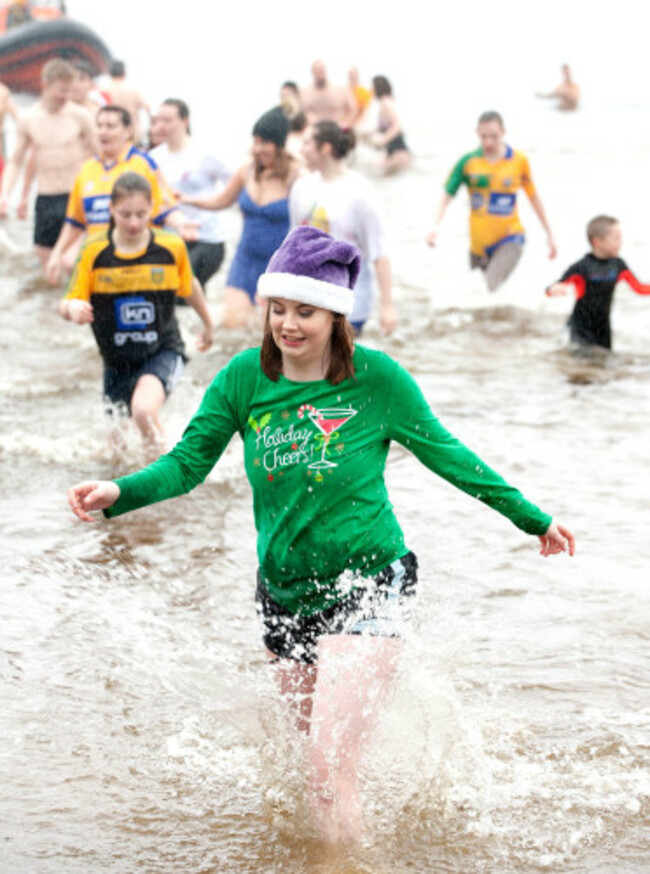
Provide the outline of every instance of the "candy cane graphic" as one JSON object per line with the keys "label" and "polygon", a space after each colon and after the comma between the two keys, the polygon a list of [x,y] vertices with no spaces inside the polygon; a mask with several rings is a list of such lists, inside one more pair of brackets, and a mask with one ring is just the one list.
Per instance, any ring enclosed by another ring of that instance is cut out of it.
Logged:
{"label": "candy cane graphic", "polygon": [[304,404],[299,407],[297,412],[298,418],[304,418],[306,412],[312,412],[317,415],[319,411],[315,407],[310,404]]}

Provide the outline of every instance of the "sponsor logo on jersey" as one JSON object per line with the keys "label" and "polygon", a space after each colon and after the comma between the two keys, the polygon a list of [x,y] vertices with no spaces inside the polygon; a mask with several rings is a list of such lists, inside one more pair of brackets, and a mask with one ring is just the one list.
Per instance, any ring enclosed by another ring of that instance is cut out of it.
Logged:
{"label": "sponsor logo on jersey", "polygon": [[484,205],[485,199],[484,195],[476,192],[472,192],[470,196],[470,204],[472,210],[477,210],[481,209]]}
{"label": "sponsor logo on jersey", "polygon": [[114,301],[116,321],[117,328],[122,331],[142,331],[155,322],[155,308],[152,302],[141,296],[134,296],[132,297],[121,297]]}
{"label": "sponsor logo on jersey", "polygon": [[98,224],[108,224],[110,220],[110,195],[87,196],[83,200],[85,217],[87,225]]}
{"label": "sponsor logo on jersey", "polygon": [[492,215],[505,216],[512,215],[516,202],[516,195],[512,193],[491,192],[489,200],[488,213]]}
{"label": "sponsor logo on jersey", "polygon": [[154,285],[160,285],[164,281],[164,277],[165,273],[164,268],[160,267],[151,267],[151,280]]}

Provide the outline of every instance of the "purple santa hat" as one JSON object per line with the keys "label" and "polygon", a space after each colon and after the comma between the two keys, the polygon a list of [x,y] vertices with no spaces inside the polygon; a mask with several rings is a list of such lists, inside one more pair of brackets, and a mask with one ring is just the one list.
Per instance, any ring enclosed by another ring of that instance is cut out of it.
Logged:
{"label": "purple santa hat", "polygon": [[290,231],[280,247],[271,258],[265,272],[258,281],[258,296],[265,298],[283,298],[330,310],[348,316],[353,310],[354,300],[353,288],[360,272],[360,256],[358,250],[352,245],[334,238],[320,229],[302,224]]}

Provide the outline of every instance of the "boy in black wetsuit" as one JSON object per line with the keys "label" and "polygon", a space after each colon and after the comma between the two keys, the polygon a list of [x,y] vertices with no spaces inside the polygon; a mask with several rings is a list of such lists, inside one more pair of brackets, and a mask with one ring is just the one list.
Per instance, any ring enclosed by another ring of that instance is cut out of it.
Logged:
{"label": "boy in black wetsuit", "polygon": [[622,236],[619,222],[610,216],[600,215],[591,220],[587,227],[587,235],[592,251],[567,269],[560,280],[545,290],[548,296],[562,295],[575,291],[576,299],[574,308],[569,320],[571,342],[580,345],[595,345],[611,349],[611,337],[610,314],[616,283],[622,280],[626,281],[634,291],[640,294],[650,294],[650,285],[642,285],[618,255],[622,244]]}

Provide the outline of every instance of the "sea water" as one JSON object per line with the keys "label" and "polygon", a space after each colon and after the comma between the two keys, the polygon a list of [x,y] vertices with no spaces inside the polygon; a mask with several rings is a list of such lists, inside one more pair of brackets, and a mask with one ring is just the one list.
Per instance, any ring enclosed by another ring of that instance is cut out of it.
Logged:
{"label": "sea water", "polygon": [[[540,226],[524,199],[520,210],[529,235],[525,255],[508,285],[491,296],[467,266],[467,203],[462,191],[450,208],[435,251],[424,244],[445,175],[458,156],[473,147],[474,105],[464,79],[454,110],[433,92],[413,94],[415,77],[402,49],[388,75],[408,84],[404,124],[415,154],[413,170],[392,180],[374,177],[372,152],[359,150],[356,168],[370,176],[386,222],[400,324],[391,339],[380,336],[375,313],[362,340],[393,355],[413,373],[440,420],[527,495],[573,529],[579,541],[575,558],[537,556],[537,540],[427,472],[400,446],[391,451],[386,478],[397,515],[420,562],[422,590],[395,684],[361,769],[368,824],[364,846],[329,863],[319,862],[305,810],[299,752],[282,719],[262,651],[253,600],[256,560],[251,501],[237,438],[204,485],[189,496],[109,522],[82,526],[67,509],[65,491],[78,480],[118,475],[143,463],[135,434],[120,452],[111,449],[100,399],[101,365],[90,330],[59,320],[56,293],[43,284],[30,249],[30,227],[12,219],[2,227],[15,246],[1,251],[0,512],[2,575],[0,670],[0,870],[4,872],[300,872],[312,870],[382,872],[639,872],[647,870],[650,780],[648,733],[648,500],[650,379],[650,301],[620,287],[613,313],[615,353],[587,358],[572,358],[565,346],[570,299],[547,300],[542,290],[587,249],[583,226],[598,211],[621,217],[625,257],[642,280],[650,281],[645,170],[649,151],[646,107],[590,97],[575,116],[557,116],[517,87],[501,93],[511,142],[526,151],[557,240],[560,255],[549,262]],[[250,125],[276,97],[265,76],[254,90],[248,56],[238,69],[249,104],[233,109],[232,84],[206,71],[190,80],[192,33],[177,41],[177,80],[167,40],[167,66],[142,57],[152,47],[139,30],[106,24],[146,93],[187,97],[201,133],[235,165],[245,159]],[[211,378],[237,351],[259,341],[254,331],[218,335],[209,354],[195,354],[162,414],[170,444],[179,437]],[[281,72],[279,60],[258,54],[281,79],[308,73],[304,38]],[[215,39],[215,68],[236,60],[228,41],[227,20]],[[207,287],[211,308],[218,315],[226,273],[223,268]],[[199,326],[191,310],[179,313],[189,348]],[[239,232],[238,214],[228,212],[230,258]],[[445,112],[414,112],[414,104],[446,107]],[[71,10],[93,25],[92,6]],[[231,35],[245,50],[245,32]],[[353,59],[363,66],[364,42]]]}

